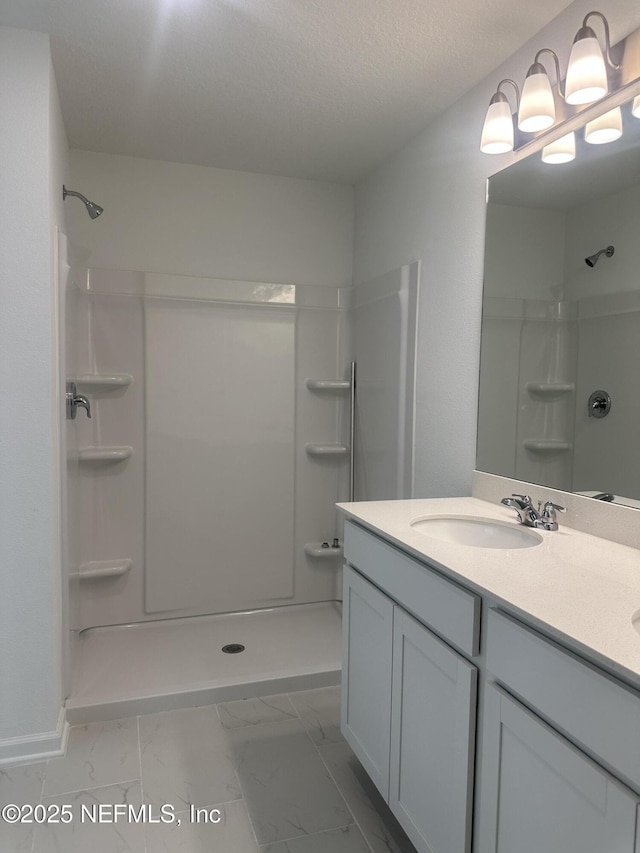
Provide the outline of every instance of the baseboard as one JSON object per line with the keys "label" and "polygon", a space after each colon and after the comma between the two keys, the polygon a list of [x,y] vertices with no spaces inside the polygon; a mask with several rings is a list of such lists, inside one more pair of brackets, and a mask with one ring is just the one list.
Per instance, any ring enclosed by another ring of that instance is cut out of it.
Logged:
{"label": "baseboard", "polygon": [[10,764],[31,763],[65,755],[69,731],[69,726],[64,707],[61,707],[56,731],[39,733],[27,736],[8,738],[0,740],[0,766]]}

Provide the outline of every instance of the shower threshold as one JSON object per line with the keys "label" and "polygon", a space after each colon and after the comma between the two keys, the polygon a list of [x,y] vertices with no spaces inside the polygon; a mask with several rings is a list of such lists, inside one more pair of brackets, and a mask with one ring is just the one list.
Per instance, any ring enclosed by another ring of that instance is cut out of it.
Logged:
{"label": "shower threshold", "polygon": [[[81,633],[73,687],[66,704],[67,720],[72,725],[148,713],[338,684],[341,671],[341,605],[337,601],[316,604],[294,605],[250,612],[191,617],[88,629]],[[246,648],[241,653],[225,654],[221,647],[240,643]]]}

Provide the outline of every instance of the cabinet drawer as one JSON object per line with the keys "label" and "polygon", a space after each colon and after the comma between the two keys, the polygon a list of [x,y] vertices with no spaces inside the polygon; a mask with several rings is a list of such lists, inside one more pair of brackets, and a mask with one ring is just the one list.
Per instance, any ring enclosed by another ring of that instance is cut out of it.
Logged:
{"label": "cabinet drawer", "polygon": [[345,522],[344,551],[346,560],[441,637],[467,655],[472,656],[479,654],[480,598],[464,589],[423,564],[409,557],[352,522]]}
{"label": "cabinet drawer", "polygon": [[640,789],[640,694],[611,678],[605,673],[505,614],[493,609],[488,614],[486,633],[486,651],[487,667],[506,688],[536,710],[555,727],[606,765],[619,777]]}

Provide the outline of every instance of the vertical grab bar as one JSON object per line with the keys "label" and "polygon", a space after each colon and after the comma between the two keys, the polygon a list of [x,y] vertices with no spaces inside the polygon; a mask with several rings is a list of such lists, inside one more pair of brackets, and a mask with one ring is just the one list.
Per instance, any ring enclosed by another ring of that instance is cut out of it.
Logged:
{"label": "vertical grab bar", "polygon": [[356,394],[356,361],[350,363],[350,442],[349,440],[350,454],[349,487],[349,502],[355,501],[355,450]]}

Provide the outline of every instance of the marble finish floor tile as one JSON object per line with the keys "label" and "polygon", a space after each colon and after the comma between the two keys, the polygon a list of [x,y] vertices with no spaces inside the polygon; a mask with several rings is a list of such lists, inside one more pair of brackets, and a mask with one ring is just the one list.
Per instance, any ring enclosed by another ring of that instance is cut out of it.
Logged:
{"label": "marble finish floor tile", "polygon": [[353,824],[343,828],[331,830],[317,834],[300,837],[267,845],[260,848],[260,853],[371,853],[370,849],[359,829]]}
{"label": "marble finish floor tile", "polygon": [[147,825],[146,830],[147,850],[151,853],[216,853],[257,853],[258,849],[244,801],[239,800],[214,807],[222,813],[219,824],[190,822],[190,813],[187,811],[176,814],[181,824],[161,825]]}
{"label": "marble finish floor tile", "polygon": [[114,721],[71,727],[67,750],[65,757],[52,759],[48,762],[44,786],[44,797],[62,793],[85,790],[92,788],[139,779],[140,775],[137,722],[135,716]]}
{"label": "marble finish floor tile", "polygon": [[319,755],[307,734],[302,720],[295,720],[234,729],[229,731],[239,779],[258,841],[262,844],[345,826],[352,823],[353,819]]}
{"label": "marble finish floor tile", "polygon": [[215,705],[150,715],[139,718],[143,790],[145,801],[159,806],[165,803],[173,805],[177,811],[186,810],[192,804],[203,807],[239,799],[241,795],[227,739],[227,732],[219,721]]}
{"label": "marble finish floor tile", "polygon": [[142,802],[139,781],[118,785],[112,785],[43,799],[43,805],[71,805],[73,820],[69,823],[39,825],[36,829],[33,853],[145,853],[144,825],[121,817],[93,824],[87,817],[83,820],[82,805],[92,812],[100,806],[130,805],[138,810]]}
{"label": "marble finish floor tile", "polygon": [[336,783],[373,853],[415,853],[415,849],[392,813],[346,742],[324,745],[318,751]]}
{"label": "marble finish floor tile", "polygon": [[223,726],[229,729],[291,719],[297,719],[298,715],[288,695],[284,694],[262,698],[242,700],[224,703],[220,703],[217,707],[220,720]]}
{"label": "marble finish floor tile", "polygon": [[340,731],[340,686],[334,686],[293,693],[291,697],[293,705],[300,717],[304,721],[308,734],[316,745],[320,746],[328,743],[343,742],[344,739]]}
{"label": "marble finish floor tile", "polygon": [[[19,806],[30,805],[34,806],[40,803],[45,773],[46,764],[44,762],[34,764],[0,768],[0,805],[13,804]],[[35,826],[26,824],[8,824],[0,819],[0,850],[18,853],[25,851],[31,851]]]}

